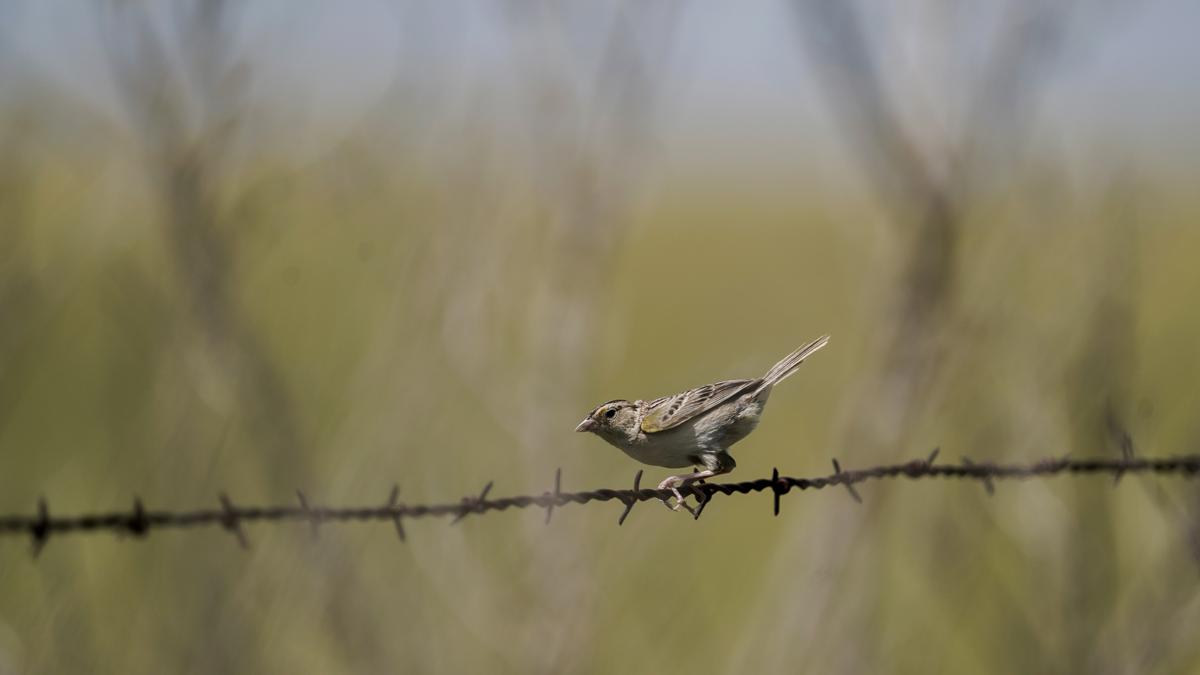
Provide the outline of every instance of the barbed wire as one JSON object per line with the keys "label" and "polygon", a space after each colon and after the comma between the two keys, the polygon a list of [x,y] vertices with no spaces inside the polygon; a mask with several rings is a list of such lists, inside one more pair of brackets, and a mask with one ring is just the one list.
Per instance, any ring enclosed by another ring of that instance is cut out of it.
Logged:
{"label": "barbed wire", "polygon": [[[622,525],[637,502],[671,500],[673,490],[641,488],[642,470],[637,471],[631,489],[600,489],[576,492],[561,491],[562,471],[556,470],[553,490],[541,494],[488,498],[494,483],[489,481],[478,495],[465,497],[456,502],[433,504],[408,504],[400,501],[400,488],[394,485],[386,501],[376,506],[346,507],[313,506],[303,492],[297,491],[297,505],[237,506],[224,492],[218,496],[219,508],[178,511],[148,510],[136,496],[131,510],[64,516],[53,516],[46,499],[39,500],[36,515],[0,515],[0,536],[30,536],[35,557],[53,536],[104,531],[144,538],[152,531],[218,525],[234,535],[243,549],[250,545],[242,525],[248,523],[308,522],[316,532],[322,525],[355,521],[390,521],[403,542],[406,538],[403,520],[450,516],[455,524],[469,515],[533,507],[544,508],[548,524],[556,508],[572,504],[617,501],[625,506],[617,522]],[[868,480],[949,478],[979,481],[990,495],[996,481],[1045,477],[1057,475],[1108,475],[1119,481],[1125,474],[1149,474],[1194,477],[1200,473],[1200,454],[1158,458],[1134,458],[1127,451],[1122,459],[1049,459],[1030,464],[975,463],[964,457],[959,464],[935,463],[939,452],[936,448],[926,459],[846,471],[835,458],[832,462],[834,473],[812,478],[784,476],[774,469],[770,478],[724,483],[699,482],[678,487],[678,492],[697,499],[697,507],[683,506],[697,519],[717,495],[731,496],[771,491],[773,495],[773,514],[779,515],[781,497],[793,490],[815,490],[842,485],[857,502],[862,500],[854,486]]]}

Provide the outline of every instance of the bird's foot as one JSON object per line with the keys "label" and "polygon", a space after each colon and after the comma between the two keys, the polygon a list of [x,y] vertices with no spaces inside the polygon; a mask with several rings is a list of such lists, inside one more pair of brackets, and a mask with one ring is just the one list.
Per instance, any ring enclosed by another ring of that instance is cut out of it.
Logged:
{"label": "bird's foot", "polygon": [[663,502],[671,511],[685,510],[695,518],[696,513],[685,501],[685,499],[678,489],[679,486],[686,485],[689,481],[690,476],[670,476],[662,481],[658,486],[658,490],[670,490],[673,494],[676,502],[672,504],[669,499],[664,499]]}

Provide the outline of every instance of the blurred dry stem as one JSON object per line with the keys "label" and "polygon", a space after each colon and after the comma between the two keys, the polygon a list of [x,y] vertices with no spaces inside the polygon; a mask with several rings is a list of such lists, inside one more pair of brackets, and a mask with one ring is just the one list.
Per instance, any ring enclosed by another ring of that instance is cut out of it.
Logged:
{"label": "blurred dry stem", "polygon": [[[628,229],[637,180],[636,167],[652,135],[658,73],[665,67],[678,1],[570,5],[514,2],[505,5],[504,18],[511,38],[521,153],[531,164],[522,171],[532,184],[515,184],[501,162],[480,162],[476,146],[469,144],[455,171],[454,195],[473,194],[477,199],[460,205],[456,198],[451,218],[457,224],[437,229],[435,248],[451,252],[438,274],[444,281],[442,333],[451,366],[516,445],[511,459],[530,479],[544,474],[545,460],[557,445],[554,421],[575,415],[571,402],[579,400],[594,356],[615,257]],[[537,671],[556,672],[585,647],[594,628],[586,623],[597,588],[582,575],[572,575],[552,588],[542,586],[540,603],[547,607],[564,603],[581,609],[570,622],[554,618],[547,611],[530,614],[529,643],[497,646],[515,654],[541,654]],[[593,564],[562,542],[541,547],[528,572],[531,581]],[[506,194],[528,190],[535,208],[516,218],[506,216]],[[602,39],[591,45],[575,29],[582,21],[605,27]],[[537,252],[532,256],[496,256],[496,252],[525,246]],[[484,153],[505,152],[509,148],[491,140]],[[471,123],[485,129],[489,122],[480,118]]]}
{"label": "blurred dry stem", "polygon": [[[971,358],[953,352],[971,341],[971,326],[994,321],[986,308],[964,304],[963,292],[979,255],[966,248],[966,241],[988,237],[971,230],[981,228],[981,209],[1011,191],[1023,162],[1041,84],[1049,77],[1063,52],[1077,46],[1066,42],[1067,27],[1080,11],[1076,3],[1018,0],[1000,6],[980,50],[977,20],[989,10],[969,3],[935,3],[898,6],[889,11],[860,2],[837,0],[793,0],[800,44],[818,66],[818,78],[833,116],[898,243],[891,277],[877,281],[878,318],[862,362],[867,364],[849,385],[850,394],[842,404],[844,424],[837,445],[854,448],[873,458],[912,444],[917,429],[911,422],[940,405],[955,368],[975,368]],[[807,589],[804,604],[824,608],[799,617],[785,606],[762,620],[779,644],[801,634],[827,641],[830,632],[817,630],[815,622],[837,602],[841,583]],[[848,556],[854,543],[844,526],[827,523],[818,538],[831,544],[819,553],[833,566]],[[878,643],[858,641],[860,648],[836,656],[829,668],[852,673],[878,661]],[[919,67],[971,63],[973,58],[983,65],[966,77],[946,77],[931,87]],[[1094,600],[1102,597],[1113,584],[1094,575],[1070,577],[1081,596]],[[845,623],[847,641],[877,612],[875,603],[865,602],[855,608],[863,617]],[[899,35],[920,35],[921,47],[911,59],[897,58]],[[883,597],[870,588],[886,582],[874,577],[853,584],[869,597]],[[861,517],[883,527],[878,500]],[[1094,437],[1072,439],[1071,448],[1096,448]],[[1085,658],[1084,643],[1076,643],[1069,664]],[[1088,504],[1101,510],[1106,496],[1095,494]],[[1082,638],[1089,629],[1076,623],[1072,631]],[[1099,431],[1098,420],[1076,418]],[[783,668],[782,662],[767,660],[766,668]],[[1091,548],[1081,545],[1074,550],[1087,557]],[[1079,513],[1096,513],[1080,503]],[[857,576],[862,572],[848,568],[843,574]]]}
{"label": "blurred dry stem", "polygon": [[105,6],[105,42],[115,83],[143,149],[147,174],[160,195],[166,237],[199,341],[186,331],[179,347],[201,363],[197,378],[218,377],[215,387],[202,385],[197,388],[230,393],[230,400],[210,400],[227,414],[251,422],[249,431],[276,463],[289,462],[307,455],[285,384],[262,343],[233,296],[236,249],[231,231],[240,225],[225,214],[238,211],[239,194],[231,194],[229,181],[220,179],[233,171],[233,156],[245,118],[250,114],[246,103],[247,69],[233,40],[242,9],[224,0],[192,0],[159,6],[119,1]]}
{"label": "blurred dry stem", "polygon": [[[852,446],[903,447],[908,420],[929,402],[930,391],[946,361],[944,343],[954,340],[959,321],[955,295],[960,271],[963,232],[972,217],[970,209],[984,196],[1012,182],[1029,130],[1029,122],[1040,82],[1047,77],[1063,47],[1062,40],[1074,9],[1073,3],[1021,0],[1004,5],[980,75],[950,82],[948,89],[927,94],[940,97],[940,107],[963,111],[955,123],[938,127],[928,122],[914,129],[894,95],[878,39],[871,39],[870,30],[895,28],[895,24],[910,22],[928,39],[948,41],[963,60],[972,49],[962,36],[933,24],[920,25],[916,6],[870,23],[859,2],[835,0],[794,0],[802,44],[819,65],[820,79],[835,118],[902,244],[897,274],[881,310],[890,319],[876,338],[880,370],[866,378],[850,415],[854,420],[875,419],[875,425],[854,424],[846,433]],[[973,11],[960,7],[947,22],[961,29]],[[904,88],[911,97],[922,95],[920,86]],[[906,74],[892,70],[892,78],[903,78]]]}

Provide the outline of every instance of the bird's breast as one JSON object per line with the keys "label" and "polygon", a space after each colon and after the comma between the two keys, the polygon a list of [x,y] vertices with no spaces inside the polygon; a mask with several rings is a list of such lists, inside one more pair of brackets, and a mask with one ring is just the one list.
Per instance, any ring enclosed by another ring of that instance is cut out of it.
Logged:
{"label": "bird's breast", "polygon": [[695,431],[691,426],[686,424],[669,430],[652,434],[640,434],[639,438],[629,443],[614,444],[633,459],[646,464],[670,468],[680,468],[694,465],[693,459],[700,447]]}

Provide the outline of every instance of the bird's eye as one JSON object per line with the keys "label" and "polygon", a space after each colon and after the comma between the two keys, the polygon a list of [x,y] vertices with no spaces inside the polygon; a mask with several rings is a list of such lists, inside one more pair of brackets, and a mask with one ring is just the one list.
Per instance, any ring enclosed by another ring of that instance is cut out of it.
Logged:
{"label": "bird's eye", "polygon": [[610,419],[614,417],[616,413],[616,409],[609,409],[609,410],[605,412],[605,417]]}

